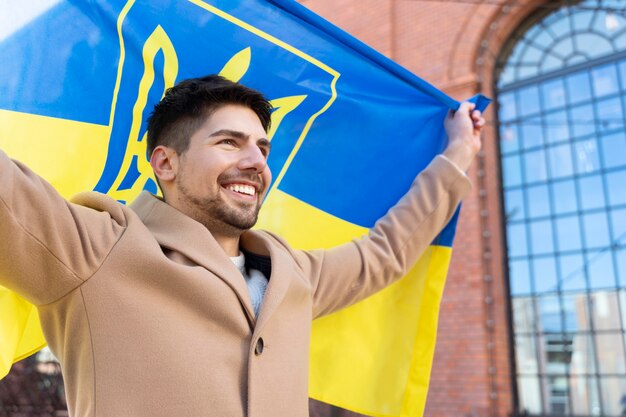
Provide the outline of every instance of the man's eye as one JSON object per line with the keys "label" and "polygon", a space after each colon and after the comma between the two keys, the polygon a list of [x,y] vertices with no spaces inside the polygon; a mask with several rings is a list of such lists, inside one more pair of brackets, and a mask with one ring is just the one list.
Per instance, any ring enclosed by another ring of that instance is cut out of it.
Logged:
{"label": "man's eye", "polygon": [[236,142],[234,140],[230,139],[224,139],[220,141],[219,144],[222,144],[230,146],[235,146],[236,144]]}

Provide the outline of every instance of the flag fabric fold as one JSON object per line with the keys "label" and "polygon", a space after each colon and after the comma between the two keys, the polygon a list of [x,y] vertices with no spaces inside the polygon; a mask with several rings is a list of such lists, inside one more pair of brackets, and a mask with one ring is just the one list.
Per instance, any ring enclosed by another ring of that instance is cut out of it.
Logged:
{"label": "flag fabric fold", "polygon": [[[268,161],[275,177],[257,226],[281,233],[295,248],[328,248],[362,235],[406,192],[416,175],[447,145],[442,123],[447,112],[460,104],[395,63],[292,0],[97,0],[86,2],[43,0],[34,3],[4,3],[0,38],[0,147],[15,159],[21,160],[49,181],[66,197],[89,189],[107,193],[123,203],[131,202],[143,189],[158,192],[145,152],[145,120],[166,89],[182,79],[216,73],[264,92],[274,105],[271,130],[272,152]],[[370,416],[415,416],[423,414],[436,336],[437,319],[456,223],[456,215],[405,278],[374,296],[314,323],[311,350],[310,396]],[[17,294],[0,287],[0,377],[6,375],[12,363],[41,348],[44,343],[34,307]],[[489,103],[482,95],[475,100],[481,110]]]}

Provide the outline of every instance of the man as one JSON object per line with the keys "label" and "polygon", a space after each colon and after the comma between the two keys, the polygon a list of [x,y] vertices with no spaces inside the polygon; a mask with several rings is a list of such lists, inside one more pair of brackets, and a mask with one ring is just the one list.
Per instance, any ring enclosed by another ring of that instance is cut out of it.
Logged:
{"label": "man", "polygon": [[307,416],[308,351],[311,320],[352,304],[385,287],[406,272],[449,219],[471,186],[464,172],[480,147],[479,135],[485,119],[466,102],[445,120],[450,145],[415,181],[408,193],[372,228],[368,236],[330,250],[302,251],[291,249],[278,235],[251,230],[272,178],[266,162],[271,146],[266,137],[270,122],[270,105],[260,93],[214,75],[182,82],[168,91],[149,119],[148,134],[150,161],[163,193],[163,199],[144,193],[128,208],[97,192],[81,194],[68,203],[47,183],[20,164],[0,153],[0,282],[37,305],[47,342],[62,364],[71,416],[211,416],[290,417]]}

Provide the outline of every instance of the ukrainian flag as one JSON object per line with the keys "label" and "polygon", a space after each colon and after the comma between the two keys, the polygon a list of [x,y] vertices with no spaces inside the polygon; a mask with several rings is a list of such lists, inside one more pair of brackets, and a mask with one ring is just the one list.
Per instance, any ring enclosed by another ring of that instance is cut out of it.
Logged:
{"label": "ukrainian flag", "polygon": [[[62,0],[33,0],[2,4],[0,24],[0,147],[44,176],[66,197],[91,188],[108,194],[123,202],[131,202],[141,190],[158,191],[145,152],[145,119],[166,89],[185,78],[217,73],[265,92],[273,104],[270,165],[275,178],[258,226],[279,232],[297,248],[331,247],[361,235],[404,194],[415,177],[446,144],[442,123],[447,111],[459,104],[412,74],[291,0],[96,0],[85,2]],[[315,322],[311,353],[310,396],[365,414],[380,416],[415,416],[423,413],[434,347],[438,309],[450,257],[456,216],[440,235],[407,277],[365,301]],[[4,376],[14,362],[44,347],[35,307],[15,293],[0,287],[0,376]]]}

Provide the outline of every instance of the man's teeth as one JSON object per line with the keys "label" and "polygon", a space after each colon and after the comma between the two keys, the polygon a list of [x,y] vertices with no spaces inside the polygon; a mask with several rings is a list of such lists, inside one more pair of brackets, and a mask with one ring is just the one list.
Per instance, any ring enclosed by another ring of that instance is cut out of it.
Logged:
{"label": "man's teeth", "polygon": [[248,185],[234,184],[226,187],[230,190],[240,193],[253,196],[256,194],[256,189],[252,186]]}

